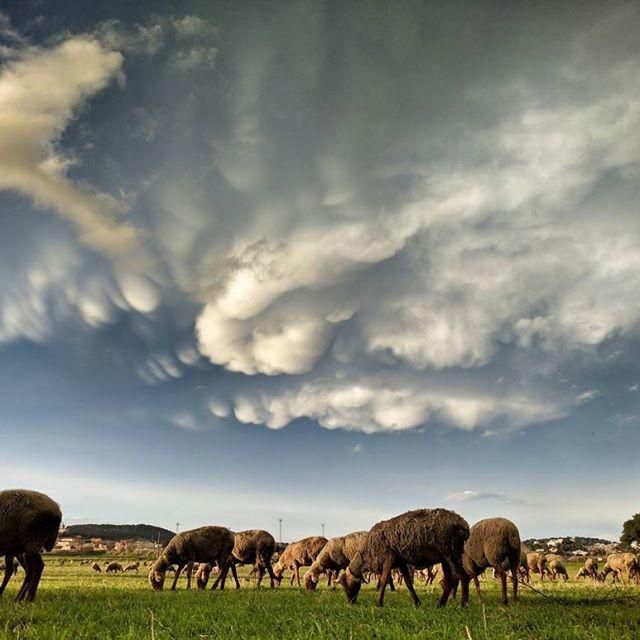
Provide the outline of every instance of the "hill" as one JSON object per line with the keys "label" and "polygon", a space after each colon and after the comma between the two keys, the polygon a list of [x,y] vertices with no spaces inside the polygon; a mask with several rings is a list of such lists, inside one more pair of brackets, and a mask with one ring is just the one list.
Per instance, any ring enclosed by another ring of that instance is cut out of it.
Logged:
{"label": "hill", "polygon": [[599,538],[577,536],[560,537],[529,539],[522,542],[531,549],[542,549],[570,554],[578,552],[587,552],[599,549],[606,549],[617,543],[608,540]]}
{"label": "hill", "polygon": [[144,524],[124,524],[120,525],[112,524],[80,524],[78,525],[68,525],[65,531],[65,535],[70,536],[81,536],[85,538],[101,538],[105,540],[125,540],[129,539],[144,540],[155,542],[159,540],[161,544],[166,544],[176,533],[160,527]]}

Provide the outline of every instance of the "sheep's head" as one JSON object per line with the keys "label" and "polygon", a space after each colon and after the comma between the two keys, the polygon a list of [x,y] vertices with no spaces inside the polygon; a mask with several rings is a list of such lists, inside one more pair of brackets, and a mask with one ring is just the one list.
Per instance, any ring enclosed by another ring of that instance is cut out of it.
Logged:
{"label": "sheep's head", "polygon": [[337,580],[338,583],[341,584],[344,590],[346,598],[348,604],[355,604],[361,587],[361,579],[354,576],[348,568],[341,573]]}
{"label": "sheep's head", "polygon": [[311,571],[308,571],[305,575],[304,580],[305,586],[307,590],[315,590],[317,586],[318,582],[317,576]]}
{"label": "sheep's head", "polygon": [[274,581],[275,585],[279,587],[281,585],[283,573],[284,571],[284,567],[278,562],[275,566],[273,573]]}
{"label": "sheep's head", "polygon": [[165,572],[161,572],[156,570],[152,568],[149,574],[149,580],[151,585],[155,591],[160,591],[163,589],[165,578]]}

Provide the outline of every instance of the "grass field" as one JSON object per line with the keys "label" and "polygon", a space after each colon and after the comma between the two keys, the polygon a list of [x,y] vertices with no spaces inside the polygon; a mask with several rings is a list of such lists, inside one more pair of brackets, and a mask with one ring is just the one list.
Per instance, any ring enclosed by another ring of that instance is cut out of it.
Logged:
{"label": "grass field", "polygon": [[[640,638],[640,599],[628,599],[622,602],[584,603],[584,599],[605,598],[626,594],[640,594],[638,586],[625,588],[572,582],[565,584],[545,584],[542,588],[552,599],[547,599],[523,587],[521,600],[516,606],[500,607],[498,599],[498,584],[488,576],[482,583],[486,595],[484,607],[472,592],[470,606],[464,611],[456,604],[439,610],[435,607],[439,587],[425,587],[421,581],[417,590],[423,602],[419,609],[414,609],[404,588],[387,595],[384,609],[375,607],[373,587],[364,587],[355,606],[347,606],[341,591],[321,588],[311,594],[285,585],[279,590],[255,589],[251,578],[243,577],[243,589],[211,592],[185,591],[185,579],[180,580],[178,592],[152,593],[143,570],[139,575],[94,575],[88,566],[65,565],[49,560],[36,602],[32,605],[14,605],[12,601],[21,581],[22,573],[15,577],[0,603],[0,638],[23,639],[131,639],[146,638],[159,640],[183,638],[204,639],[243,638],[294,639],[312,638],[329,639],[350,638],[509,639],[578,638],[618,640]],[[536,588],[540,587],[535,577],[532,582]],[[578,567],[570,567],[572,576]]]}

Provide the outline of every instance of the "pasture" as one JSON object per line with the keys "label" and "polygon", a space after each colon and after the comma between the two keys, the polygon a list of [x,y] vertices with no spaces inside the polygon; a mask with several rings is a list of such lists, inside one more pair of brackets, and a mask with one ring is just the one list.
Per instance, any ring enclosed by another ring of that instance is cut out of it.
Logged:
{"label": "pasture", "polygon": [[153,593],[147,581],[146,570],[143,566],[139,574],[109,575],[92,573],[89,565],[70,564],[49,557],[35,604],[14,605],[12,601],[22,579],[22,572],[16,576],[0,602],[0,639],[42,640],[129,639],[147,638],[157,640],[188,638],[199,640],[234,637],[242,638],[289,639],[413,638],[478,640],[497,639],[527,640],[550,639],[630,640],[640,638],[640,599],[628,599],[617,602],[584,602],[594,599],[640,594],[638,586],[622,587],[608,583],[604,585],[573,580],[578,565],[569,565],[572,581],[540,584],[534,576],[531,583],[553,599],[546,599],[522,586],[519,604],[500,607],[498,584],[489,574],[481,581],[486,600],[483,606],[472,591],[469,609],[462,610],[456,602],[440,610],[435,605],[441,588],[418,581],[417,589],[423,605],[415,610],[403,585],[395,593],[387,592],[384,609],[375,607],[373,586],[364,586],[356,606],[347,606],[341,589],[327,589],[324,579],[315,593],[290,587],[287,578],[280,589],[254,589],[254,580],[242,571],[242,589],[211,592],[185,591],[186,579],[181,576],[178,592]]}

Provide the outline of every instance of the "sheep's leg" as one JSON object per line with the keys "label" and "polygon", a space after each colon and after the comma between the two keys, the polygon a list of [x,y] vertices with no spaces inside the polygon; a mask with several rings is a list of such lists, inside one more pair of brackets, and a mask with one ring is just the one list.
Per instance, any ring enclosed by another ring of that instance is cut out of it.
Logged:
{"label": "sheep's leg", "polygon": [[443,577],[441,582],[442,590],[442,594],[438,602],[438,606],[441,607],[445,606],[453,589],[454,585],[453,577],[451,569],[447,563],[443,561],[442,565],[442,569]]}
{"label": "sheep's leg", "polygon": [[476,593],[480,601],[483,602],[483,597],[480,586],[479,580],[477,575],[474,575],[473,578]]}
{"label": "sheep's leg", "polygon": [[[3,578],[2,584],[0,586],[0,596],[2,595],[7,585],[11,578],[14,574],[13,567],[13,556],[9,555],[5,555],[5,572]],[[8,568],[11,567],[11,570]]]}
{"label": "sheep's leg", "polygon": [[295,578],[297,582],[297,585],[300,589],[301,585],[299,570],[300,566],[296,561],[295,566]]}
{"label": "sheep's leg", "polygon": [[420,600],[415,591],[412,578],[411,573],[406,565],[400,565],[400,571],[403,577],[408,590],[412,598],[413,602],[416,607],[420,606]]}
{"label": "sheep's leg", "polygon": [[328,578],[327,583],[327,587],[330,588],[331,586],[333,574],[333,572],[332,570],[328,570],[327,572]]}
{"label": "sheep's leg", "polygon": [[[187,573],[186,572],[187,580],[187,589],[190,590],[191,588],[192,575],[193,571],[194,563],[193,561],[189,561],[187,564],[187,569],[186,567]],[[136,567],[136,571],[137,573],[137,569]]]}
{"label": "sheep's leg", "polygon": [[258,575],[257,584],[257,588],[260,588],[265,572],[265,568],[264,567],[261,563],[256,565],[255,569],[257,570]]}
{"label": "sheep's leg", "polygon": [[517,602],[518,594],[518,563],[517,559],[513,559],[515,560],[510,561],[511,572],[511,576],[513,595],[513,599],[514,603]]}
{"label": "sheep's leg", "polygon": [[183,564],[179,564],[177,570],[176,568],[174,579],[171,588],[172,591],[176,590],[177,583],[180,575],[185,565]]}
{"label": "sheep's leg", "polygon": [[384,596],[386,588],[390,581],[393,561],[393,558],[387,558],[384,562],[380,579],[380,587],[378,593],[376,602],[377,606],[382,607],[384,602]]}
{"label": "sheep's leg", "polygon": [[[215,590],[221,582],[224,576],[226,580],[226,573],[228,570],[228,564],[229,563],[225,562],[220,569],[218,575],[212,585],[211,590]],[[224,584],[221,585],[221,591],[224,587]]]}
{"label": "sheep's leg", "polygon": [[390,591],[395,592],[395,587],[392,575],[391,576],[391,572],[389,572],[389,576],[387,582],[388,585],[390,589]]}
{"label": "sheep's leg", "polygon": [[270,561],[266,561],[266,568],[270,578],[270,586],[271,588],[275,588],[275,583],[276,581],[274,572]]}
{"label": "sheep's leg", "polygon": [[236,569],[235,562],[231,562],[230,567],[231,572],[235,582],[236,589],[240,589],[241,588],[240,583],[238,579],[237,571]]}
{"label": "sheep's leg", "polygon": [[35,598],[41,576],[44,569],[44,563],[39,552],[32,552],[31,563],[31,577],[25,597],[25,601],[29,602],[33,602]]}
{"label": "sheep's leg", "polygon": [[[507,584],[507,578],[506,573],[501,567],[499,571],[499,576],[501,583],[501,587],[502,605],[508,605]],[[479,592],[479,584],[478,586],[478,594]]]}

